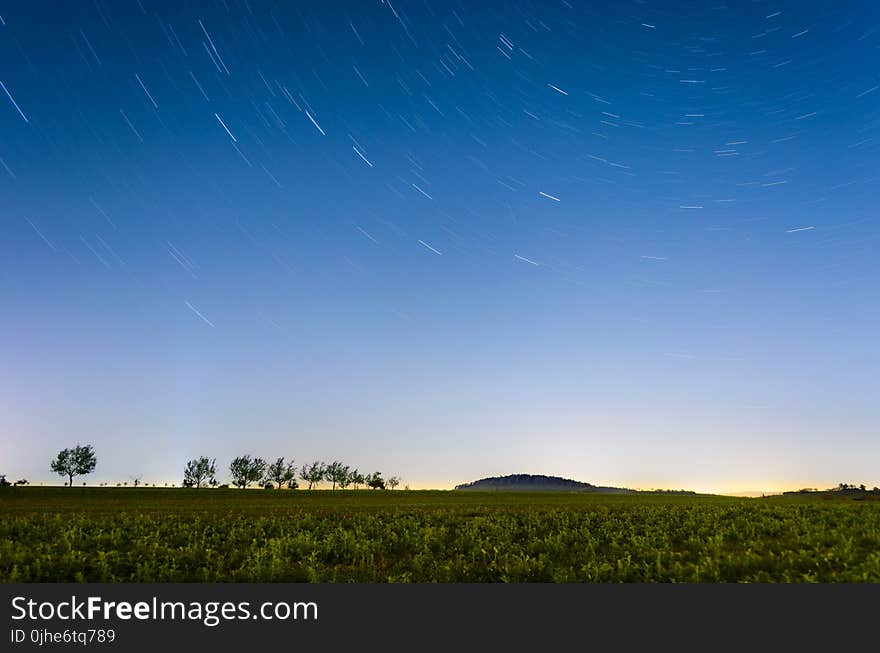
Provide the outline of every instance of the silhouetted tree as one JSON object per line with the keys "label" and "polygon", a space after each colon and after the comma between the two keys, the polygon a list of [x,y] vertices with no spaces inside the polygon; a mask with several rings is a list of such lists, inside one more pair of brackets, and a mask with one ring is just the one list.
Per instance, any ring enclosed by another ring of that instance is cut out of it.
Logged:
{"label": "silhouetted tree", "polygon": [[58,453],[55,459],[50,462],[50,470],[62,476],[68,476],[68,485],[72,487],[73,477],[88,474],[94,471],[97,461],[94,449],[91,445],[78,445],[71,449],[64,449]]}
{"label": "silhouetted tree", "polygon": [[387,480],[387,484],[390,489],[393,490],[400,484],[400,479],[396,476],[392,476]]}
{"label": "silhouetted tree", "polygon": [[23,486],[28,485],[28,480],[26,479],[19,479],[13,483],[13,486]]}
{"label": "silhouetted tree", "polygon": [[332,489],[335,490],[337,484],[347,483],[350,468],[339,461],[335,461],[327,466],[325,472],[325,478],[332,483]]}
{"label": "silhouetted tree", "polygon": [[336,476],[337,483],[341,489],[346,489],[351,483],[351,473],[350,466],[346,465],[342,465],[341,462],[337,471]]}
{"label": "silhouetted tree", "polygon": [[382,477],[380,472],[376,471],[366,477],[366,484],[372,489],[386,489],[384,480]]}
{"label": "silhouetted tree", "polygon": [[7,481],[5,475],[0,475],[0,487],[10,487],[12,484]]}
{"label": "silhouetted tree", "polygon": [[355,468],[349,475],[349,482],[353,485],[355,490],[359,489],[359,485],[365,484],[365,475]]}
{"label": "silhouetted tree", "polygon": [[326,465],[322,462],[317,461],[303,466],[300,471],[300,478],[308,483],[308,489],[311,490],[314,486],[322,481],[325,477]]}
{"label": "silhouetted tree", "polygon": [[282,485],[295,479],[296,470],[293,459],[286,464],[283,457],[279,457],[272,463],[268,465],[266,473],[266,479],[277,484],[277,488],[281,489]]}
{"label": "silhouetted tree", "polygon": [[182,485],[185,487],[192,487],[201,488],[203,483],[215,480],[216,470],[216,459],[211,459],[204,456],[196,459],[190,460],[187,464],[184,471],[184,479]]}
{"label": "silhouetted tree", "polygon": [[265,461],[261,458],[248,455],[235,457],[230,464],[230,470],[233,485],[240,488],[246,488],[252,483],[260,483],[265,473],[267,465]]}

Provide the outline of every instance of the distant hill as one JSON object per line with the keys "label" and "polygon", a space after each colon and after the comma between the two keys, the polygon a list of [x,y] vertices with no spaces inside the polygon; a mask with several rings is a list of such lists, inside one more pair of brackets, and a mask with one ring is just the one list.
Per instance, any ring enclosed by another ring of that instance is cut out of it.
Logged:
{"label": "distant hill", "polygon": [[697,493],[686,490],[653,490],[649,491],[603,486],[596,486],[589,483],[553,476],[525,474],[515,474],[505,476],[484,478],[476,481],[455,486],[454,490],[493,491],[535,491],[599,493],[612,494],[662,494],[691,495]]}
{"label": "distant hill", "polygon": [[457,485],[455,490],[508,491],[552,491],[575,492],[614,493],[620,494],[635,493],[635,490],[623,488],[595,486],[589,483],[558,477],[541,475],[521,474],[514,474],[505,476],[484,478],[473,482]]}

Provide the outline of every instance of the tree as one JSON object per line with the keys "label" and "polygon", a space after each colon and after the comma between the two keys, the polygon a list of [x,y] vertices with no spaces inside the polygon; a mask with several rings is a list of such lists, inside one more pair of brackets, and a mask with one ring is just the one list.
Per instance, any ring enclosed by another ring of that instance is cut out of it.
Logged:
{"label": "tree", "polygon": [[132,485],[136,488],[140,485],[142,480],[141,476],[137,475],[131,477],[132,481]]}
{"label": "tree", "polygon": [[7,487],[11,486],[11,482],[10,484],[6,479],[6,475],[0,475],[0,487]]}
{"label": "tree", "polygon": [[197,459],[190,460],[185,467],[184,474],[183,486],[201,488],[203,483],[215,480],[216,470],[216,459],[210,459],[203,456]]}
{"label": "tree", "polygon": [[322,462],[316,461],[314,462],[303,466],[300,471],[300,478],[304,481],[308,483],[308,489],[311,490],[317,484],[324,480],[326,471],[326,465]]}
{"label": "tree", "polygon": [[335,490],[337,484],[347,483],[350,468],[339,461],[334,461],[334,462],[326,466],[325,473],[326,480],[331,481],[333,490]]}
{"label": "tree", "polygon": [[230,464],[230,470],[233,485],[240,488],[246,488],[252,483],[260,483],[262,480],[266,471],[267,464],[262,458],[245,455],[234,458]]}
{"label": "tree", "polygon": [[338,481],[339,487],[342,489],[346,489],[352,482],[352,477],[351,472],[348,466],[344,466],[344,469],[340,470]]}
{"label": "tree", "polygon": [[272,463],[268,465],[266,475],[266,480],[271,481],[277,484],[277,489],[281,489],[283,484],[295,479],[296,470],[293,460],[285,464],[283,457],[279,457]]}
{"label": "tree", "polygon": [[391,476],[387,481],[387,485],[391,488],[389,489],[394,490],[400,483],[400,479],[396,476]]}
{"label": "tree", "polygon": [[349,475],[349,483],[353,485],[355,490],[358,490],[359,486],[365,483],[365,475],[355,468]]}
{"label": "tree", "polygon": [[366,484],[372,489],[385,489],[385,482],[382,477],[380,472],[376,471],[366,477]]}
{"label": "tree", "polygon": [[63,449],[50,464],[50,469],[57,474],[68,477],[68,485],[72,487],[74,477],[91,473],[95,469],[97,460],[94,448],[90,445],[78,445],[71,449]]}

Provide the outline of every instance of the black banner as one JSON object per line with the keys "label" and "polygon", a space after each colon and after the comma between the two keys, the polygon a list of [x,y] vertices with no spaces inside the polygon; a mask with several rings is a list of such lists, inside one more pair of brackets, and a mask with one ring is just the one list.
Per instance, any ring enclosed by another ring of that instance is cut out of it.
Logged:
{"label": "black banner", "polygon": [[707,648],[721,643],[766,651],[770,646],[816,648],[876,643],[880,585],[693,585],[457,584],[453,585],[209,584],[0,584],[3,620],[7,628],[0,650],[75,649],[133,651],[180,650],[193,647],[210,652],[303,649],[411,650],[445,648],[453,650],[506,647],[517,650],[558,645],[609,646],[628,651],[634,647],[683,646]]}

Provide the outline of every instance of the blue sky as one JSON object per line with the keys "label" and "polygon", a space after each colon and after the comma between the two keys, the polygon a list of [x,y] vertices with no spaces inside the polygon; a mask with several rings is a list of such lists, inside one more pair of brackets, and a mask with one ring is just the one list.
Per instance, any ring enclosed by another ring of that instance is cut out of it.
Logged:
{"label": "blue sky", "polygon": [[207,454],[225,463],[239,453],[344,461],[402,476],[413,487],[447,487],[482,476],[518,472],[556,474],[600,484],[738,491],[879,481],[877,215],[880,14],[873,3],[795,3],[359,2],[327,6],[253,2],[89,3],[32,3],[0,9],[0,302],[0,473],[49,483],[48,461],[60,447],[91,441],[100,455],[93,481],[178,481],[185,460]]}

